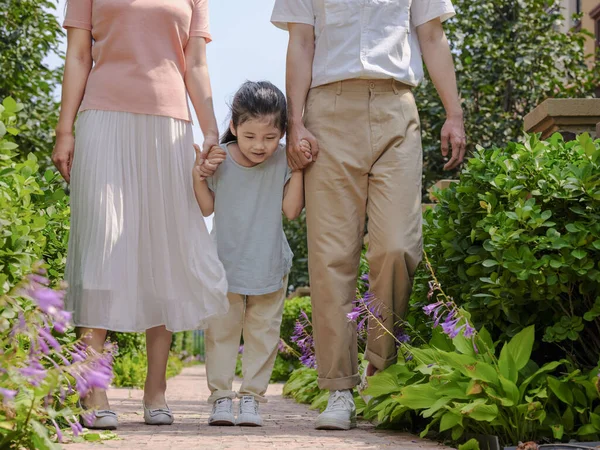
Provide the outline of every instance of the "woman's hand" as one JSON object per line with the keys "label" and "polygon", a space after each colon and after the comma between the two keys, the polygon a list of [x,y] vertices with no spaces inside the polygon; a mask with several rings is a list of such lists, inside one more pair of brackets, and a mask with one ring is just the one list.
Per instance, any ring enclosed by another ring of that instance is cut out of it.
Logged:
{"label": "woman's hand", "polygon": [[57,133],[55,146],[51,157],[54,164],[67,183],[70,183],[70,173],[74,155],[75,139],[73,133],[66,132],[68,133]]}
{"label": "woman's hand", "polygon": [[317,140],[303,125],[299,124],[290,127],[290,131],[288,135],[287,149],[288,161],[289,166],[294,170],[300,170],[305,168],[312,162],[316,160],[319,150]]}
{"label": "woman's hand", "polygon": [[215,145],[205,152],[200,150],[200,147],[196,144],[193,145],[196,153],[196,159],[193,171],[193,175],[201,181],[203,181],[214,175],[218,167],[226,158],[226,154],[219,145]]}

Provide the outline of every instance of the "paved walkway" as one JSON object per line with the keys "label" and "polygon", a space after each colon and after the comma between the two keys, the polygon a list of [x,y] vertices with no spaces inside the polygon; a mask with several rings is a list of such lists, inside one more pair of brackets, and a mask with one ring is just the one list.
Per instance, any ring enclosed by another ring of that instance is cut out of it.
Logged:
{"label": "paved walkway", "polygon": [[209,427],[207,423],[210,407],[205,402],[208,395],[204,365],[185,369],[179,376],[169,380],[168,399],[176,417],[176,423],[169,427],[153,427],[144,425],[141,410],[142,391],[123,389],[112,389],[109,393],[112,406],[120,414],[119,440],[109,440],[102,443],[68,444],[64,446],[65,450],[117,449],[122,450],[179,450],[202,449],[214,450],[237,449],[372,449],[444,450],[448,448],[432,442],[423,440],[408,434],[377,430],[368,423],[361,422],[358,428],[349,432],[317,431],[312,428],[313,422],[318,413],[281,396],[282,384],[273,384],[268,391],[269,402],[261,407],[265,424],[263,428]]}

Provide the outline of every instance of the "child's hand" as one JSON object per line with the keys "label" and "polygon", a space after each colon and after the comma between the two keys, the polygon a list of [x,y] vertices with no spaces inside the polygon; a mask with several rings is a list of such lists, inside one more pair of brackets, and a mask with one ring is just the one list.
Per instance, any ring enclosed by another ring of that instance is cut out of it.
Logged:
{"label": "child's hand", "polygon": [[213,176],[219,166],[226,158],[226,153],[218,146],[214,146],[208,151],[207,155],[203,155],[202,151],[198,145],[194,143],[194,147],[196,154],[196,159],[193,171],[193,175],[198,178],[199,181],[203,181],[207,178]]}
{"label": "child's hand", "polygon": [[308,160],[312,161],[312,148],[310,142],[305,139],[302,139],[300,143],[300,147],[303,152],[304,152],[305,156]]}

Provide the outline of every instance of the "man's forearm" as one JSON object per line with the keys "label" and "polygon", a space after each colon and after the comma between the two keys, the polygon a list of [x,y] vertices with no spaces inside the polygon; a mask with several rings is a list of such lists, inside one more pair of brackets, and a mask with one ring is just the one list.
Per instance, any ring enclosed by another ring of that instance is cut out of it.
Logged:
{"label": "man's forearm", "polygon": [[291,34],[288,48],[287,59],[287,64],[286,87],[288,99],[288,103],[289,121],[291,125],[301,122],[306,99],[312,80],[312,69],[314,54],[314,41],[306,39],[296,38]]}
{"label": "man's forearm", "polygon": [[443,31],[442,25],[439,20],[435,20],[418,27],[417,31],[421,48],[422,54],[430,76],[439,94],[448,116],[462,116],[462,110],[459,99],[454,66],[449,44]]}

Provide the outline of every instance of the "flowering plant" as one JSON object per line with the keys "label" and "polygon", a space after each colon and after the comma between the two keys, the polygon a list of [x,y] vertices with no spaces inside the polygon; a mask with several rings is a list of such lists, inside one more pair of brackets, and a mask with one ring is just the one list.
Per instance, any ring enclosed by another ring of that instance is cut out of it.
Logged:
{"label": "flowering plant", "polygon": [[64,438],[62,429],[68,427],[75,436],[83,431],[77,417],[81,411],[74,404],[77,397],[85,397],[93,388],[106,389],[112,380],[112,347],[100,355],[79,341],[67,345],[60,343],[56,336],[65,333],[72,317],[63,307],[64,288],[52,289],[41,264],[36,264],[33,272],[0,298],[0,314],[4,319],[0,324],[1,351],[0,356],[0,448],[59,449],[55,441],[61,442]]}

